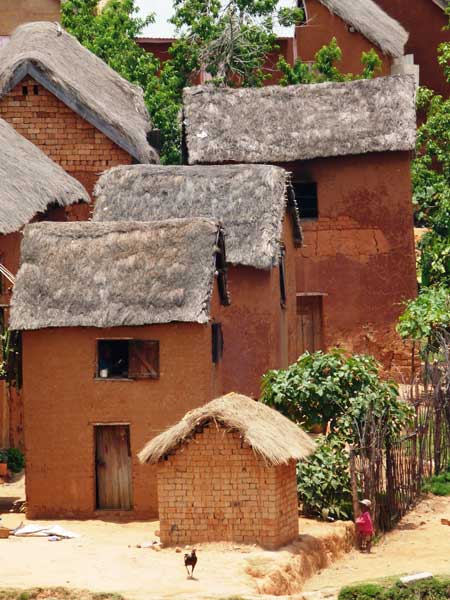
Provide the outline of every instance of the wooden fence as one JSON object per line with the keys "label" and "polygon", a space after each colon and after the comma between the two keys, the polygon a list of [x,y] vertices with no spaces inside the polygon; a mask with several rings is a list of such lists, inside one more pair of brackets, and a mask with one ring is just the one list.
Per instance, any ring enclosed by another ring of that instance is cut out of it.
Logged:
{"label": "wooden fence", "polygon": [[377,531],[387,531],[393,528],[400,518],[412,508],[421,497],[423,485],[426,479],[447,469],[450,464],[450,399],[438,386],[425,390],[411,386],[409,399],[415,409],[415,419],[410,429],[388,446],[368,450],[355,448],[351,455],[352,470],[356,478],[355,485],[361,490],[363,495],[372,500],[372,514]]}

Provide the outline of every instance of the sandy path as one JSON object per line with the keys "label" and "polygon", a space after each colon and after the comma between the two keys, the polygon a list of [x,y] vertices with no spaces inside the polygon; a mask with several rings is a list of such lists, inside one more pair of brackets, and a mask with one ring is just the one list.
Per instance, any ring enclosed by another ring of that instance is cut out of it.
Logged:
{"label": "sandy path", "polygon": [[[70,520],[53,522],[82,535],[77,539],[50,542],[45,538],[18,538],[0,539],[0,586],[17,588],[65,586],[73,588],[87,589],[93,592],[117,592],[133,600],[145,600],[157,598],[223,598],[235,595],[254,595],[263,575],[291,561],[292,553],[286,550],[275,552],[264,551],[255,546],[239,546],[231,544],[207,544],[197,547],[199,560],[195,574],[196,580],[187,579],[183,563],[183,555],[172,548],[157,551],[136,548],[137,544],[157,539],[154,533],[158,528],[158,522],[109,523],[97,520],[83,521]],[[23,490],[23,482],[14,485],[0,486],[0,512],[5,526],[13,528],[26,521],[24,515],[2,512],[2,497],[19,497]],[[332,526],[302,519],[300,526],[303,534],[319,539],[341,529]],[[246,573],[247,566],[256,564],[265,565],[256,579]],[[32,522],[49,524],[48,520]]]}
{"label": "sandy path", "polygon": [[450,498],[429,497],[418,505],[416,509],[404,517],[398,529],[385,536],[382,541],[373,548],[371,555],[363,555],[358,552],[353,551],[331,566],[307,581],[304,587],[304,591],[313,591],[340,587],[360,581],[365,581],[385,577],[424,571],[428,571],[434,574],[450,574],[450,527],[440,524],[441,517],[450,518]]}

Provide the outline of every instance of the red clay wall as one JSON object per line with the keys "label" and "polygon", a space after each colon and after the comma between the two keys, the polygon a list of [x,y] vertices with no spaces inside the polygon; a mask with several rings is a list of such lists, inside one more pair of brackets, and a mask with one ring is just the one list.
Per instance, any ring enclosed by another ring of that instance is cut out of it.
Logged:
{"label": "red clay wall", "polygon": [[232,305],[222,313],[225,352],[223,362],[223,393],[235,391],[257,399],[260,394],[261,376],[270,369],[285,367],[295,359],[296,341],[296,316],[295,249],[290,218],[284,222],[283,240],[286,247],[286,275],[287,303],[284,309],[280,304],[279,268],[275,267],[268,271],[242,266],[229,266],[228,279]]}
{"label": "red clay wall", "polygon": [[450,91],[450,84],[445,81],[442,68],[437,64],[437,48],[440,43],[450,40],[450,32],[441,30],[450,21],[442,9],[431,0],[410,0],[406,2],[402,0],[375,0],[379,6],[385,10],[388,14],[399,21],[410,34],[405,53],[414,54],[415,63],[420,65],[420,84],[429,87],[448,98]]}
{"label": "red clay wall", "polygon": [[305,238],[304,247],[298,251],[297,270],[297,292],[302,293],[324,293],[323,303],[324,337],[325,347],[342,346],[351,351],[374,354],[382,363],[385,369],[395,374],[398,367],[404,371],[409,363],[409,353],[395,332],[395,326],[404,301],[415,296],[417,291],[413,229],[413,210],[411,201],[410,154],[398,152],[320,159],[284,166],[301,179],[316,181],[318,186],[319,220],[302,220]]}
{"label": "red clay wall", "polygon": [[[95,510],[94,424],[124,423],[130,425],[134,511],[119,513],[126,518],[145,518],[157,516],[156,472],[155,467],[139,465],[136,455],[151,438],[180,419],[190,409],[199,406],[214,398],[214,379],[219,369],[211,363],[211,327],[206,325],[173,323],[165,325],[108,329],[80,328],[47,329],[23,332],[26,468],[27,516],[31,518],[86,517],[101,516],[106,519],[118,513]],[[160,380],[119,381],[95,379],[96,339],[117,338],[156,339],[160,341]]]}
{"label": "red clay wall", "polygon": [[296,28],[297,56],[305,61],[312,61],[316,52],[324,45],[329,43],[334,36],[343,53],[343,58],[337,65],[342,72],[357,73],[362,73],[361,58],[362,52],[367,52],[373,48],[378,54],[383,64],[380,75],[390,75],[392,60],[389,56],[383,54],[379,47],[373,44],[358,32],[350,32],[345,22],[339,17],[334,15],[317,0],[304,0],[306,5],[307,25]]}
{"label": "red clay wall", "polygon": [[212,425],[207,427],[173,455],[158,465],[158,488],[161,542],[168,545],[220,541],[231,541],[243,543],[256,543],[269,548],[277,548],[298,538],[298,508],[296,484],[296,469],[294,461],[286,466],[268,467],[262,459],[257,457],[252,449],[242,442],[239,433],[231,433]]}
{"label": "red clay wall", "polygon": [[[102,133],[74,112],[42,86],[37,84],[32,78],[26,78],[0,100],[0,118],[4,118],[21,134],[35,144],[66,171],[81,182],[90,194],[101,172],[118,165],[131,164],[132,160],[129,154],[120,148]],[[89,215],[86,205],[81,212],[79,219],[86,219]],[[28,89],[28,94],[24,96],[22,90],[25,85]],[[37,85],[38,95],[34,94],[34,85]]]}

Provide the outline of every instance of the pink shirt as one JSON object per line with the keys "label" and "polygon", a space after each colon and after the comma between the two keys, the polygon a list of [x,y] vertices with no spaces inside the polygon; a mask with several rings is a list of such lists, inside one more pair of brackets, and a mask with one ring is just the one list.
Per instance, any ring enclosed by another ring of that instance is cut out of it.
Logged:
{"label": "pink shirt", "polygon": [[371,517],[368,511],[361,514],[356,520],[356,524],[358,529],[361,534],[368,535],[373,535],[374,530]]}

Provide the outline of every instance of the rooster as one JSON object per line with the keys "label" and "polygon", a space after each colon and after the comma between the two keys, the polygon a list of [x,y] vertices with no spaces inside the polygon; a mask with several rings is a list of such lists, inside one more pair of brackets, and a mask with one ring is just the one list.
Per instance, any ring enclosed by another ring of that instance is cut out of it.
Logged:
{"label": "rooster", "polygon": [[[196,549],[194,549],[189,553],[184,554],[184,564],[188,574],[188,577],[192,579],[194,570],[197,563]],[[191,571],[189,574],[189,565],[191,567]]]}

